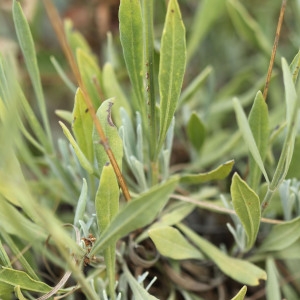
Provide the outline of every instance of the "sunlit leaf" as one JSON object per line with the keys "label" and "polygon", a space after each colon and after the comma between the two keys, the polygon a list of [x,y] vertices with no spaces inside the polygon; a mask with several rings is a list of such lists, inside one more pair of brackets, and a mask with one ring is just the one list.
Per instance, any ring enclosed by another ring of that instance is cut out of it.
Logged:
{"label": "sunlit leaf", "polygon": [[244,300],[247,290],[247,287],[245,286],[243,286],[240,290],[236,296],[235,296],[230,300]]}
{"label": "sunlit leaf", "polygon": [[266,268],[268,279],[266,283],[266,299],[269,300],[281,300],[282,298],[280,290],[280,284],[278,276],[278,272],[274,261],[271,257],[268,257],[266,261]]}
{"label": "sunlit leaf", "polygon": [[201,252],[211,259],[225,274],[237,281],[244,284],[254,286],[258,285],[260,280],[266,280],[267,276],[266,272],[253,264],[245,260],[229,257],[215,246],[206,240],[195,233],[190,229],[184,225],[180,224],[181,225],[177,225],[182,232],[201,250]]}
{"label": "sunlit leaf", "polygon": [[154,243],[159,252],[164,256],[177,260],[190,259],[202,259],[204,258],[200,251],[187,241],[181,233],[176,229],[170,226],[161,226],[149,230],[148,232],[150,237]]}
{"label": "sunlit leaf", "polygon": [[213,180],[220,180],[226,178],[230,173],[234,164],[234,160],[229,160],[231,161],[226,162],[210,172],[197,174],[184,174],[180,177],[180,181],[181,183],[190,184],[197,184]]}
{"label": "sunlit leaf", "polygon": [[145,193],[139,196],[124,206],[101,235],[91,252],[91,254],[95,254],[109,245],[111,241],[116,240],[126,235],[134,230],[147,225],[152,222],[168,200],[169,196],[175,188],[178,182],[178,177],[174,177],[163,183],[154,187]]}
{"label": "sunlit leaf", "polygon": [[170,125],[176,109],[181,90],[184,73],[185,69],[186,57],[185,30],[177,0],[169,0],[168,7],[161,42],[159,73],[159,77],[160,109],[160,129],[157,153],[159,152],[164,142],[168,129]]}

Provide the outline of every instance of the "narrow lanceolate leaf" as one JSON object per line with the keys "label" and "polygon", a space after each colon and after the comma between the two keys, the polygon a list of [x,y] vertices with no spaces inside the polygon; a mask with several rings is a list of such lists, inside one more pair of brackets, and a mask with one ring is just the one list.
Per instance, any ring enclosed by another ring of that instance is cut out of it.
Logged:
{"label": "narrow lanceolate leaf", "polygon": [[72,116],[72,128],[78,145],[81,150],[89,161],[93,164],[93,156],[94,158],[93,149],[92,135],[93,127],[93,122],[91,116],[88,111],[84,98],[83,94],[80,88],[78,88],[75,97],[75,102],[73,111]]}
{"label": "narrow lanceolate leaf", "polygon": [[187,174],[183,175],[179,178],[181,183],[190,184],[197,184],[213,180],[218,180],[225,179],[230,173],[234,164],[234,160],[229,160],[231,161],[226,162],[210,172],[197,174]]}
{"label": "narrow lanceolate leaf", "polygon": [[86,157],[82,151],[67,127],[61,122],[59,122],[59,123],[62,128],[65,135],[68,139],[73,148],[78,159],[81,165],[88,173],[93,174],[94,172],[93,166]]}
{"label": "narrow lanceolate leaf", "polygon": [[149,300],[157,300],[159,299],[149,294],[146,290],[132,275],[126,264],[125,265],[124,263],[122,268],[127,281],[132,291],[133,295],[133,299],[138,300],[138,299]]}
{"label": "narrow lanceolate leaf", "polygon": [[137,110],[142,112],[143,117],[145,117],[144,89],[143,84],[143,27],[141,6],[139,0],[121,0],[119,10],[120,32],[120,38],[123,50],[124,57],[130,79],[135,95],[137,102],[134,108]]}
{"label": "narrow lanceolate leaf", "polygon": [[[98,190],[96,195],[95,204],[97,219],[100,232],[102,232],[108,227],[112,220],[118,212],[119,206],[119,197],[120,193],[117,179],[111,164],[107,164],[109,165],[104,166],[102,171]],[[116,241],[112,241],[111,245],[108,246],[104,251],[104,256],[109,284],[109,293],[112,299],[114,298],[115,278],[115,245]]]}
{"label": "narrow lanceolate leaf", "polygon": [[234,258],[228,256],[211,243],[199,236],[190,229],[184,225],[181,224],[176,226],[180,227],[179,228],[194,244],[196,246],[208,257],[227,275],[233,279],[243,284],[248,285],[254,286],[258,285],[260,280],[266,280],[267,276],[266,272],[248,261]]}
{"label": "narrow lanceolate leaf", "polygon": [[141,195],[124,206],[124,208],[120,211],[101,235],[91,252],[91,255],[98,253],[101,250],[105,248],[112,242],[126,235],[132,231],[145,226],[152,222],[156,217],[168,200],[169,196],[175,188],[178,182],[178,177],[173,177],[162,184],[154,187],[145,193]]}
{"label": "narrow lanceolate leaf", "polygon": [[247,249],[250,249],[253,245],[256,239],[259,228],[261,215],[260,206],[260,202],[259,198],[253,190],[248,186],[246,182],[241,179],[237,173],[235,173],[232,180],[231,189],[231,194],[233,206],[243,226],[247,236]]}
{"label": "narrow lanceolate leaf", "polygon": [[289,66],[284,58],[282,58],[282,63],[283,77],[285,90],[286,110],[286,114],[287,128],[289,131],[291,126],[292,128],[293,123],[295,120],[295,116],[297,111],[296,107],[297,103],[296,104],[297,95],[295,87]]}
{"label": "narrow lanceolate leaf", "polygon": [[159,252],[164,256],[177,260],[190,259],[202,259],[204,258],[200,251],[187,241],[183,235],[176,229],[170,226],[160,226],[162,227],[157,227],[149,230],[148,232],[150,237],[154,243]]}
{"label": "narrow lanceolate leaf", "polygon": [[297,241],[300,236],[300,230],[299,232],[300,222],[300,217],[297,218],[291,221],[281,224],[275,225],[270,232],[259,249],[259,252],[279,251],[291,246],[291,245]]}
{"label": "narrow lanceolate leaf", "polygon": [[117,79],[117,77],[114,71],[112,64],[108,63],[106,63],[103,68],[103,83],[104,93],[106,98],[115,98],[114,105],[112,108],[112,115],[115,123],[117,127],[118,127],[122,125],[120,114],[120,108],[123,107],[129,115],[130,117],[131,115],[131,110],[130,106],[122,89]]}
{"label": "narrow lanceolate leaf", "polygon": [[244,300],[244,298],[246,294],[247,290],[247,286],[243,286],[240,290],[236,296],[235,296],[230,300]]}
{"label": "narrow lanceolate leaf", "polygon": [[[249,124],[260,155],[264,162],[267,152],[269,137],[268,107],[265,101],[261,92],[259,91],[256,96],[251,110],[249,116]],[[252,189],[256,191],[258,187],[261,177],[261,172],[259,167],[255,161],[252,155],[250,156],[249,165],[250,170],[249,175],[249,184]]]}
{"label": "narrow lanceolate leaf", "polygon": [[294,58],[290,66],[290,69],[292,74],[293,82],[296,83],[298,76],[300,68],[300,49]]}
{"label": "narrow lanceolate leaf", "polygon": [[158,154],[164,142],[168,129],[170,125],[176,109],[181,90],[184,73],[186,62],[186,53],[185,30],[181,17],[180,9],[176,0],[170,0],[168,6],[166,18],[161,41],[160,63],[159,68],[159,81],[160,103],[160,130],[157,153]]}
{"label": "narrow lanceolate leaf", "polygon": [[282,298],[280,290],[281,290],[280,285],[279,276],[277,268],[273,258],[269,257],[268,257],[266,261],[266,272],[267,270],[268,279],[266,283],[266,291],[267,299],[277,300],[281,300]]}
{"label": "narrow lanceolate leaf", "polygon": [[257,22],[253,19],[242,4],[238,1],[230,0],[226,2],[229,14],[234,25],[237,31],[242,37],[244,39],[251,44],[256,47],[260,48],[265,54],[269,55],[272,47],[268,40],[263,33]]}
{"label": "narrow lanceolate leaf", "polygon": [[[49,120],[47,114],[44,96],[37,61],[33,40],[28,23],[23,13],[21,6],[19,2],[14,0],[13,3],[13,17],[16,31],[18,39],[25,61],[26,65],[33,87],[34,91],[36,95],[42,119],[49,141],[52,141],[50,130]],[[49,151],[52,149],[48,148],[47,150]]]}
{"label": "narrow lanceolate leaf", "polygon": [[2,266],[0,270],[0,282],[4,282],[13,286],[19,285],[21,288],[27,290],[36,292],[45,293],[49,292],[52,288],[46,284],[42,282],[35,280],[28,276],[25,272],[8,268]]}
{"label": "narrow lanceolate leaf", "polygon": [[102,79],[101,72],[95,57],[91,53],[79,48],[76,52],[76,56],[81,77],[84,85],[92,101],[94,108],[98,108],[103,100],[103,95],[99,94],[102,89]]}
{"label": "narrow lanceolate leaf", "polygon": [[263,161],[257,146],[253,135],[251,130],[246,116],[242,108],[240,103],[237,98],[233,98],[233,103],[237,120],[239,128],[253,158],[259,167],[264,176],[267,183],[269,183],[269,179],[265,169]]}
{"label": "narrow lanceolate leaf", "polygon": [[[97,112],[97,116],[101,124],[104,133],[108,140],[109,145],[115,157],[120,169],[122,169],[123,148],[122,144],[122,140],[119,135],[117,127],[114,124],[111,113],[112,111],[112,107],[114,104],[114,99],[108,99],[103,102]],[[93,138],[94,148],[98,165],[99,172],[102,172],[103,168],[109,160],[104,148],[99,137],[98,133],[95,129],[93,133]]]}

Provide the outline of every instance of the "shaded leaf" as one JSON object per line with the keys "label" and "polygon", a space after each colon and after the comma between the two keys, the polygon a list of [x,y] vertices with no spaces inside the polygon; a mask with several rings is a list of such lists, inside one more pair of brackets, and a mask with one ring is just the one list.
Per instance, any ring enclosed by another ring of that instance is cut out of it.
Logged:
{"label": "shaded leaf", "polygon": [[199,2],[197,10],[194,16],[193,24],[190,28],[195,28],[198,30],[192,30],[188,42],[187,52],[188,54],[188,60],[190,60],[202,41],[203,39],[211,28],[214,22],[215,22],[224,14],[225,10],[225,6],[226,0],[205,0],[200,2]]}
{"label": "shaded leaf", "polygon": [[179,7],[176,0],[169,0],[168,7],[164,27],[161,40],[160,63],[159,68],[159,74],[158,78],[159,82],[160,104],[160,130],[157,151],[158,154],[164,142],[168,129],[170,125],[176,109],[178,100],[180,95],[186,62],[185,28],[183,24]]}
{"label": "shaded leaf", "polygon": [[299,239],[300,235],[299,226],[300,228],[300,217],[297,218],[292,220],[291,221],[280,224],[274,226],[258,250],[259,252],[276,251],[282,250],[292,245],[295,241]]}
{"label": "shaded leaf", "polygon": [[300,49],[294,58],[290,66],[290,69],[292,74],[293,82],[296,83],[298,76],[300,68]]}
{"label": "shaded leaf", "polygon": [[76,56],[81,77],[83,83],[92,101],[94,108],[99,108],[100,104],[104,99],[101,99],[101,95],[99,95],[99,90],[102,90],[102,79],[101,72],[95,57],[90,51],[88,52],[80,48],[78,48],[76,52]]}
{"label": "shaded leaf", "polygon": [[200,151],[202,147],[205,140],[206,134],[206,130],[205,126],[202,121],[199,117],[194,111],[191,115],[189,120],[187,124],[187,135],[191,143],[196,150],[196,151]]}
{"label": "shaded leaf", "polygon": [[190,259],[202,259],[204,258],[200,251],[188,242],[180,232],[176,229],[170,226],[160,226],[149,230],[148,233],[150,237],[154,243],[159,252],[164,256],[177,260]]}
{"label": "shaded leaf", "polygon": [[[256,95],[252,108],[249,115],[249,124],[255,141],[259,152],[262,159],[264,162],[267,152],[269,139],[268,108],[266,103],[260,90]],[[256,191],[260,182],[261,178],[261,172],[259,167],[255,161],[252,155],[250,153],[249,166],[249,184],[252,189]]]}
{"label": "shaded leaf", "polygon": [[182,224],[176,226],[180,227],[179,228],[202,252],[204,254],[208,257],[227,275],[233,279],[241,283],[248,285],[254,286],[259,284],[259,280],[266,280],[267,276],[266,272],[258,267],[245,260],[238,259],[229,257],[225,253],[221,252],[218,248],[195,233],[187,227]]}
{"label": "shaded leaf", "polygon": [[260,206],[260,199],[252,189],[248,186],[246,182],[241,179],[237,173],[235,173],[232,179],[231,189],[230,189],[232,200],[233,206],[245,230],[247,237],[247,249],[251,248],[255,242],[259,228],[261,215]]}
{"label": "shaded leaf", "polygon": [[140,195],[135,199],[126,204],[120,212],[116,216],[102,234],[91,251],[91,255],[95,254],[109,245],[111,241],[116,240],[126,235],[134,230],[147,225],[153,221],[166,203],[167,203],[169,196],[175,188],[178,182],[178,177],[174,177],[163,183],[154,187],[145,193]]}
{"label": "shaded leaf", "polygon": [[141,300],[139,299],[148,300],[157,300],[159,299],[151,295],[147,292],[145,288],[143,288],[141,284],[140,285],[134,277],[133,277],[128,268],[126,264],[124,264],[123,267],[124,274],[132,291],[133,295],[133,300]]}
{"label": "shaded leaf", "polygon": [[197,184],[213,180],[220,180],[226,178],[230,173],[234,164],[234,160],[229,160],[231,161],[226,162],[210,172],[197,174],[185,174],[181,175],[180,179],[180,183],[191,184]]}
{"label": "shaded leaf", "polygon": [[230,0],[226,2],[229,14],[234,25],[237,31],[244,39],[255,47],[260,48],[267,56],[271,52],[272,46],[268,41],[268,40],[264,35],[258,24],[249,14],[246,10],[244,6],[238,1],[234,0]]}
{"label": "shaded leaf", "polygon": [[105,93],[106,98],[115,98],[114,105],[112,108],[112,111],[113,119],[117,127],[118,127],[122,125],[120,114],[120,108],[123,107],[129,115],[130,117],[131,115],[131,109],[124,93],[118,81],[112,65],[110,63],[106,63],[103,68],[103,85]]}

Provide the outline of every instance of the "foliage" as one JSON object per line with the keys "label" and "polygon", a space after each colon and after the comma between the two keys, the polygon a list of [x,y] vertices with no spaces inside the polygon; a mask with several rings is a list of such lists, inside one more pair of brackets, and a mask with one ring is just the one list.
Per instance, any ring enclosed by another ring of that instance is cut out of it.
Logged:
{"label": "foliage", "polygon": [[[300,172],[295,166],[299,154],[299,78],[300,54],[288,44],[287,56],[296,55],[289,65],[288,59],[276,60],[277,73],[282,73],[283,81],[275,74],[267,100],[261,91],[271,47],[263,26],[250,15],[260,12],[237,1],[185,1],[170,0],[155,11],[151,0],[120,0],[119,15],[119,38],[108,35],[108,52],[118,54],[107,56],[100,64],[82,35],[73,28],[70,21],[60,24],[47,0],[45,4],[76,81],[77,89],[68,77],[64,63],[52,57],[51,61],[74,98],[73,110],[57,110],[63,135],[56,141],[47,110],[46,94],[43,90],[42,76],[31,30],[19,2],[13,0],[12,11],[16,34],[33,92],[25,92],[20,77],[17,57],[9,53],[2,53],[0,59],[0,156],[0,299],[11,299],[13,292],[20,299],[47,299],[53,296],[83,295],[87,299],[216,299],[221,288],[226,290],[226,296],[237,300],[261,289],[268,299],[296,299],[300,297],[297,277],[299,257]],[[206,217],[217,228],[212,232],[206,232]],[[59,282],[51,269],[65,274]],[[250,59],[239,61],[246,51],[252,54]],[[223,233],[221,241],[213,239],[219,230]],[[214,62],[212,66],[201,59],[205,51],[207,60]],[[186,158],[176,150],[179,144],[184,151]],[[188,9],[197,11],[192,18]],[[209,32],[218,28],[218,36]],[[75,281],[65,284],[71,275]],[[279,9],[276,5],[271,12],[278,13]],[[225,57],[232,62],[222,64]],[[36,99],[36,109],[30,98]],[[290,10],[288,17],[295,18]],[[285,109],[282,99],[284,93]]]}

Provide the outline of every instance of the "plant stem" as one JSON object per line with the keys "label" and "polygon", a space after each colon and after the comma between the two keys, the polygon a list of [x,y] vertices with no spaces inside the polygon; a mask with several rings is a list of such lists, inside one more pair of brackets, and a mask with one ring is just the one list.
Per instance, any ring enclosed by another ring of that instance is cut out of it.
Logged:
{"label": "plant stem", "polygon": [[99,135],[102,144],[108,156],[117,177],[125,198],[128,202],[131,198],[128,188],[112,151],[109,145],[107,137],[105,135],[99,120],[98,120],[95,109],[83,83],[81,77],[78,67],[74,58],[71,50],[68,44],[64,31],[63,25],[61,20],[56,9],[53,5],[50,0],[44,0],[44,3],[51,22],[54,29],[61,45],[69,63],[72,70],[77,80],[79,86],[83,93],[86,104],[89,112],[93,120],[96,129]]}

